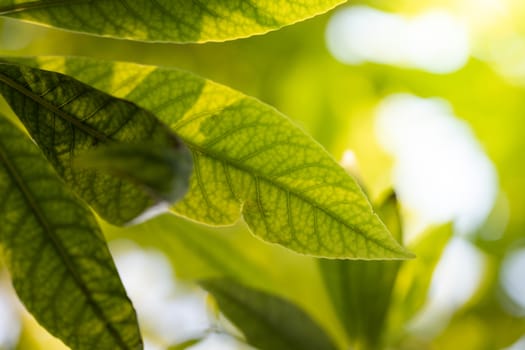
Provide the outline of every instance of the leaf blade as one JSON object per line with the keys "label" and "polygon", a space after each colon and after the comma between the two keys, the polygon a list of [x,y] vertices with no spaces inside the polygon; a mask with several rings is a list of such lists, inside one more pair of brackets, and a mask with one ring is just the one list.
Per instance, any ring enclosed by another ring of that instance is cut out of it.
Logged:
{"label": "leaf blade", "polygon": [[300,2],[285,0],[272,1],[262,0],[243,1],[239,0],[226,2],[217,0],[206,1],[164,0],[147,1],[143,0],[125,1],[121,0],[69,1],[57,0],[38,1],[30,0],[22,1],[0,0],[0,15],[12,17],[75,31],[113,37],[147,41],[188,42],[224,41],[258,34],[262,34],[325,12],[345,1],[342,0],[309,0]]}
{"label": "leaf blade", "polygon": [[[192,220],[212,225],[229,225],[237,221],[242,215],[254,234],[266,241],[279,244],[303,254],[336,258],[373,259],[402,259],[413,257],[390,234],[353,178],[346,173],[323,148],[279,112],[255,99],[215,83],[176,69],[155,68],[128,63],[114,63],[78,58],[59,59],[47,58],[40,62],[45,68],[64,72],[118,97],[127,99],[149,110],[179,135],[186,145],[192,150],[194,161],[194,175],[191,179],[189,193],[173,207],[173,211]],[[118,81],[124,81],[132,87],[122,92]]]}
{"label": "leaf blade", "polygon": [[68,192],[37,148],[19,131],[2,117],[0,121],[0,189],[3,196],[3,207],[0,213],[1,230],[0,235],[5,260],[12,275],[15,290],[28,309],[48,330],[74,349],[91,349],[95,346],[102,349],[142,349],[142,342],[134,309],[125,292],[103,237],[94,218],[87,208]]}
{"label": "leaf blade", "polygon": [[283,349],[320,349],[327,350],[336,348],[329,336],[302,310],[290,302],[276,296],[247,287],[230,280],[205,280],[200,284],[215,297],[221,310],[245,335],[248,343],[260,349],[276,350]]}
{"label": "leaf blade", "polygon": [[[147,141],[149,147],[158,147],[164,150],[172,150],[174,157],[158,157],[160,164],[172,169],[171,178],[156,178],[155,181],[167,184],[167,190],[169,199],[178,200],[185,191],[185,185],[189,180],[190,172],[186,167],[178,168],[172,165],[178,161],[191,164],[191,156],[180,140],[149,112],[129,102],[111,96],[67,76],[61,74],[14,64],[0,63],[0,92],[4,97],[62,178],[89,204],[105,219],[114,224],[120,225],[130,222],[156,203],[162,200],[137,176],[130,182],[130,171],[140,171],[144,176],[148,168],[128,169],[120,168],[118,174],[91,168],[81,168],[73,166],[78,155],[96,151],[100,147],[119,147],[114,144],[128,145],[131,149]],[[111,157],[115,164],[121,163],[114,151]],[[140,153],[135,153],[135,161],[144,162],[144,158],[140,159]],[[177,195],[169,196],[171,190]]]}

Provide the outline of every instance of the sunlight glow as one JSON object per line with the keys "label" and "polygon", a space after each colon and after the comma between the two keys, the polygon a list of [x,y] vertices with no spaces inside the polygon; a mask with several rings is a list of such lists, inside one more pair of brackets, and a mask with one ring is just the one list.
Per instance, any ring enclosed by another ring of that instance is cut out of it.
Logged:
{"label": "sunlight glow", "polygon": [[428,299],[426,306],[422,310],[409,325],[409,329],[414,332],[427,338],[432,338],[440,333],[446,326],[456,310],[457,310],[470,300],[480,286],[486,266],[485,258],[479,249],[463,238],[457,237],[451,240],[447,246],[433,276]]}
{"label": "sunlight glow", "polygon": [[412,18],[407,18],[400,15],[383,12],[366,6],[352,6],[340,10],[333,16],[328,25],[326,35],[327,46],[334,57],[340,61],[349,64],[357,64],[365,62],[372,62],[419,69],[435,73],[449,73],[457,70],[464,66],[468,60],[470,51],[468,31],[464,25],[447,12],[438,10],[429,11]]}
{"label": "sunlight glow", "polygon": [[120,240],[111,242],[111,249],[124,285],[137,311],[142,331],[146,340],[146,350],[164,349],[166,345],[178,343],[192,337],[204,334],[210,327],[206,303],[206,293],[197,289],[192,289],[175,280],[170,264],[166,257],[158,251],[151,249],[142,249],[130,241]]}
{"label": "sunlight glow", "polygon": [[17,307],[19,304],[11,287],[9,286],[7,281],[0,279],[0,349],[10,349],[16,347],[21,329],[21,323],[19,313],[20,311]]}
{"label": "sunlight glow", "polygon": [[486,155],[468,125],[456,117],[447,102],[437,99],[425,99],[407,94],[396,94],[388,97],[380,103],[376,113],[376,132],[380,143],[394,158],[394,186],[402,203],[415,216],[406,222],[407,238],[419,232],[427,225],[454,221],[456,233],[469,234],[476,230],[485,220],[493,207],[498,191],[498,181],[495,167]]}
{"label": "sunlight glow", "polygon": [[485,263],[485,259],[481,252],[476,247],[466,240],[462,238],[456,237],[451,240],[447,246],[439,263],[435,270],[430,290],[430,299],[443,308],[449,308],[454,310],[465,304],[472,296],[480,285],[483,275]]}
{"label": "sunlight glow", "polygon": [[507,295],[521,310],[512,310],[520,315],[525,315],[525,279],[522,277],[525,270],[525,249],[520,249],[509,254],[505,259],[502,265],[502,269],[500,275],[500,281]]}

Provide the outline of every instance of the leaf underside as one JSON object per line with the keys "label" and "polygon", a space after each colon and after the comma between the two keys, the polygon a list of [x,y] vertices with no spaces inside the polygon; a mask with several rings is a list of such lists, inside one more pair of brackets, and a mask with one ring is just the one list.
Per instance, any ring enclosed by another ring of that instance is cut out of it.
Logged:
{"label": "leaf underside", "polygon": [[46,25],[81,32],[113,37],[148,41],[189,42],[221,41],[265,33],[325,12],[345,1],[343,0],[228,0],[198,0],[193,1],[183,0],[44,0],[37,1],[0,0],[0,14]]}
{"label": "leaf underside", "polygon": [[303,311],[293,304],[279,297],[247,287],[228,279],[218,280],[209,280],[201,282],[202,286],[214,296],[221,310],[244,334],[248,343],[262,350],[287,350],[291,349],[312,350],[330,350],[336,348],[324,330]]}
{"label": "leaf underside", "polygon": [[37,147],[20,130],[0,116],[0,194],[1,198],[0,219],[0,241],[4,260],[10,271],[14,287],[25,306],[48,331],[61,339],[73,349],[85,350],[98,349],[142,349],[142,343],[134,309],[126,294],[100,229],[89,209],[70,194]]}
{"label": "leaf underside", "polygon": [[[128,162],[128,168],[119,167],[120,173],[111,172],[112,169],[94,170],[90,168],[75,166],[77,157],[99,148],[118,147],[114,144],[132,148],[145,144],[150,149],[157,147],[167,152],[171,151],[175,158],[164,159],[158,158],[162,166],[164,162],[175,171],[171,164],[178,161],[190,165],[183,167],[183,171],[172,173],[172,178],[163,178],[163,173],[156,173],[158,183],[168,184],[168,193],[171,187],[179,189],[173,199],[177,199],[184,193],[190,176],[191,166],[191,154],[170,130],[152,114],[132,103],[111,96],[65,75],[19,65],[0,63],[0,91],[58,173],[101,217],[114,224],[121,225],[129,222],[162,199],[136,177],[132,178],[131,173],[140,169],[128,169],[134,163]],[[116,153],[107,151],[105,156],[115,165],[123,163]],[[135,162],[147,163],[140,153],[135,152]],[[155,163],[155,159],[149,156],[148,163]],[[148,168],[143,166],[142,175],[146,174]]]}
{"label": "leaf underside", "polygon": [[36,64],[43,68],[63,72],[118,97],[127,99],[151,111],[163,122],[176,132],[193,153],[194,169],[189,193],[172,208],[175,213],[211,225],[229,225],[237,221],[241,214],[254,234],[266,241],[279,244],[304,254],[336,258],[383,259],[404,259],[412,256],[391,235],[376,214],[358,185],[333,159],[323,148],[276,110],[258,101],[223,86],[179,70],[77,58],[41,58]]}

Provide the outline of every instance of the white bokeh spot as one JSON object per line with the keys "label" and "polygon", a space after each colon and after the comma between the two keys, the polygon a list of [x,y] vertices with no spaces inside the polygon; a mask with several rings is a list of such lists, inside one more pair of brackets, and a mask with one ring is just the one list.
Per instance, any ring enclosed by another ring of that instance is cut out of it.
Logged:
{"label": "white bokeh spot", "polygon": [[521,316],[525,315],[525,280],[523,276],[525,269],[525,249],[520,249],[510,253],[505,258],[502,264],[500,276],[500,282],[507,296],[518,306],[520,310],[515,309],[514,312]]}
{"label": "white bokeh spot", "polygon": [[211,327],[206,304],[206,293],[200,290],[189,290],[187,286],[179,285],[176,281],[169,262],[161,252],[151,249],[146,250],[129,241],[120,240],[111,242],[110,246],[120,275],[127,292],[137,311],[140,325],[144,335],[146,350],[164,349],[166,345],[178,343],[192,337],[204,335]]}
{"label": "white bokeh spot", "polygon": [[343,63],[352,64],[357,64],[365,62],[372,62],[419,69],[434,73],[448,73],[456,71],[465,65],[469,58],[470,52],[470,42],[467,27],[448,12],[440,10],[432,10],[410,18],[395,14],[383,12],[366,6],[351,6],[343,9],[335,13],[327,26],[326,39],[328,48],[334,57]]}
{"label": "white bokeh spot", "polygon": [[456,117],[448,103],[438,99],[425,99],[407,94],[396,94],[388,97],[381,102],[376,112],[376,132],[380,143],[394,158],[394,186],[403,205],[414,215],[406,221],[407,238],[418,232],[428,225],[454,221],[455,229],[459,234],[468,234],[474,232],[485,221],[493,206],[498,192],[498,181],[495,167],[486,155],[468,125]]}

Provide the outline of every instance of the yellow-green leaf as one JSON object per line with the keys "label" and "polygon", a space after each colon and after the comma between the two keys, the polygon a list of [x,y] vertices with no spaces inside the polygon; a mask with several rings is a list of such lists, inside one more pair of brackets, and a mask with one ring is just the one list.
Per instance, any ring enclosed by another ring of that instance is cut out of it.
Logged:
{"label": "yellow-green leaf", "polygon": [[[151,113],[130,102],[109,95],[65,75],[16,64],[0,63],[0,91],[59,174],[73,189],[105,219],[114,224],[124,224],[135,218],[157,202],[167,199],[178,200],[186,190],[191,171],[191,154],[175,135]],[[83,156],[86,167],[74,166],[79,155]],[[155,167],[167,170],[162,172],[152,171]],[[96,165],[93,156],[98,156]],[[90,151],[95,153],[89,158]],[[154,152],[161,153],[153,157]]]}
{"label": "yellow-green leaf", "polygon": [[0,242],[4,260],[10,271],[15,289],[25,306],[48,331],[61,339],[74,350],[116,350],[142,350],[142,342],[134,309],[125,292],[101,231],[89,209],[69,192],[37,147],[20,130],[0,116]]}
{"label": "yellow-green leaf", "polygon": [[182,0],[72,0],[68,1],[58,0],[0,0],[0,15],[8,16],[64,29],[106,36],[148,41],[191,42],[221,41],[265,33],[325,12],[345,1],[343,0],[213,0],[198,1]]}
{"label": "yellow-green leaf", "polygon": [[238,327],[244,334],[248,343],[262,350],[288,350],[292,349],[303,350],[330,350],[336,348],[332,341],[325,331],[302,310],[292,303],[277,296],[250,288],[228,279],[205,280],[200,284],[212,294],[217,301],[220,309],[230,321]]}
{"label": "yellow-green leaf", "polygon": [[402,328],[404,324],[408,321],[420,311],[427,301],[428,291],[435,268],[441,257],[443,252],[453,233],[453,227],[452,223],[448,223],[442,225],[431,227],[421,234],[410,246],[417,256],[417,259],[405,262],[399,271],[395,287],[393,293],[393,303],[395,303],[396,307],[390,316],[390,327],[394,329]]}
{"label": "yellow-green leaf", "polygon": [[283,115],[271,107],[231,89],[180,70],[76,58],[49,58],[40,60],[41,67],[66,73],[118,97],[127,99],[151,111],[162,121],[178,134],[193,153],[194,173],[190,182],[190,192],[173,207],[174,212],[200,222],[212,225],[228,225],[237,221],[241,215],[255,235],[269,242],[280,244],[301,253],[318,256],[346,258],[381,259],[402,259],[412,256],[392,236],[376,214],[355,180],[345,172],[323,148]]}

